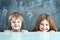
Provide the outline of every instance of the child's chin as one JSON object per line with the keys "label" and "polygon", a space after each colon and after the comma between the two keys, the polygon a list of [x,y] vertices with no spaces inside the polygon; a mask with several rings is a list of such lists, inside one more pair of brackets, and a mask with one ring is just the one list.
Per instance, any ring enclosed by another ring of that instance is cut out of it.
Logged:
{"label": "child's chin", "polygon": [[47,32],[47,30],[44,31],[44,30],[41,32]]}
{"label": "child's chin", "polygon": [[14,30],[19,30],[21,28],[14,28]]}

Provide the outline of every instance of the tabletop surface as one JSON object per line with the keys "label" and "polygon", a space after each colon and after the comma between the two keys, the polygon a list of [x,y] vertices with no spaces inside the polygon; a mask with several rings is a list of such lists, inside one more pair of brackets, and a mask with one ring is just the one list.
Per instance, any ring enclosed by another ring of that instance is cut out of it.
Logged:
{"label": "tabletop surface", "polygon": [[49,32],[51,33],[47,32],[0,32],[0,40],[59,40],[60,38],[60,32]]}

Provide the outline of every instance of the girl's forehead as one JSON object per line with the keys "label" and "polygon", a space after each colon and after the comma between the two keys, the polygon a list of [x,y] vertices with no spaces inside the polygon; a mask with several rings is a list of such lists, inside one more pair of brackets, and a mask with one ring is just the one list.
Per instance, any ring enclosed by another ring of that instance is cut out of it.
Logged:
{"label": "girl's forehead", "polygon": [[50,23],[45,19],[40,22],[42,23]]}
{"label": "girl's forehead", "polygon": [[42,19],[44,20],[40,20],[43,21],[49,21],[46,19]]}

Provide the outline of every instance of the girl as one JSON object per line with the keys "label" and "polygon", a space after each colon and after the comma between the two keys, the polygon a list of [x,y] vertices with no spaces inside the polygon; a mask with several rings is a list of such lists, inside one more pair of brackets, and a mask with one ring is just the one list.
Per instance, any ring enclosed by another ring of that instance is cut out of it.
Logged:
{"label": "girl", "polygon": [[[8,22],[10,31],[17,32],[21,32],[22,31],[21,28],[23,26],[23,22],[24,20],[21,14],[17,12],[12,13],[9,17]],[[27,30],[23,30],[23,32],[27,32]],[[7,31],[9,30],[4,30]]]}
{"label": "girl", "polygon": [[36,22],[35,27],[33,30],[34,31],[47,32],[55,32],[56,30],[56,25],[55,24],[48,14],[41,14],[38,18]]}

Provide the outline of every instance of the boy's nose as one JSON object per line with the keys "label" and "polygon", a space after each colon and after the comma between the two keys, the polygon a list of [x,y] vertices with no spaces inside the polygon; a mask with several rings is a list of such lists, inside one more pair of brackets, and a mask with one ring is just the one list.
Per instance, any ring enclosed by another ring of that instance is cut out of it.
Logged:
{"label": "boy's nose", "polygon": [[17,23],[14,24],[17,25]]}
{"label": "boy's nose", "polygon": [[17,27],[19,25],[16,24],[13,26]]}

